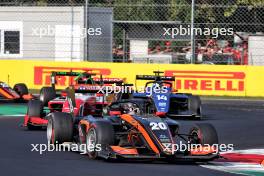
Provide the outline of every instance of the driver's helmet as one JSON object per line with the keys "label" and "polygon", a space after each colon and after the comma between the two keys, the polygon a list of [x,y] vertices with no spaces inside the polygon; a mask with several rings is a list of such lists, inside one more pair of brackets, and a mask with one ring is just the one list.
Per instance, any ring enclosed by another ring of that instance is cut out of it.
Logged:
{"label": "driver's helmet", "polygon": [[140,110],[138,106],[134,103],[127,103],[123,104],[122,108],[123,110],[124,115],[125,114],[134,115],[139,115],[140,114]]}
{"label": "driver's helmet", "polygon": [[5,83],[0,81],[0,87],[5,87],[3,88],[10,87]]}

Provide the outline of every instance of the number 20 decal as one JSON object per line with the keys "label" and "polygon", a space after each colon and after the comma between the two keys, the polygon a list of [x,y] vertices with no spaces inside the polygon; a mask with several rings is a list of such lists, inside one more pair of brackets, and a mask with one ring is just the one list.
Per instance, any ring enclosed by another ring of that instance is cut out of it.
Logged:
{"label": "number 20 decal", "polygon": [[167,128],[166,124],[162,122],[157,122],[159,123],[155,122],[151,122],[150,125],[152,130],[166,130]]}

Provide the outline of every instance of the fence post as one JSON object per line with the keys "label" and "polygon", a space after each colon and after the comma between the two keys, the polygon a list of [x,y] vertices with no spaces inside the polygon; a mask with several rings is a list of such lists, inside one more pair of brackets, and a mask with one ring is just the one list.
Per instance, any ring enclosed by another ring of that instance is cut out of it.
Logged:
{"label": "fence post", "polygon": [[86,35],[85,33],[86,38],[84,44],[85,45],[84,48],[84,61],[88,61],[89,59],[89,37],[88,33],[89,21],[89,13],[88,15],[89,11],[88,13],[89,4],[89,0],[85,0],[85,23],[84,22],[85,26],[85,31]]}
{"label": "fence post", "polygon": [[126,29],[123,29],[123,62],[122,60],[123,63],[127,61],[126,53],[127,49],[126,51],[127,47],[126,49],[127,45],[126,44],[127,40],[126,42],[127,39],[126,34],[127,36]]}
{"label": "fence post", "polygon": [[195,0],[192,0],[192,4],[191,15],[191,49],[192,53],[191,62],[193,65],[195,62],[195,41],[194,26],[194,20],[195,16],[194,18],[195,4]]}

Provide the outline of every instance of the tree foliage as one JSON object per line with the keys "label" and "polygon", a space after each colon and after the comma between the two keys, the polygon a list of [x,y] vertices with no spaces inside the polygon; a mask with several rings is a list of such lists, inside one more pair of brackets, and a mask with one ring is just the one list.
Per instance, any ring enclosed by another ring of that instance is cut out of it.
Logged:
{"label": "tree foliage", "polygon": [[[114,19],[117,20],[145,21],[179,21],[185,23],[190,23],[191,19],[191,6],[192,0],[89,0],[90,6],[111,7],[114,9]],[[255,21],[262,21],[262,13],[264,5],[264,0],[195,0],[195,23],[221,23],[234,22],[235,18],[241,16],[242,21],[247,19],[250,21],[253,17]],[[85,0],[1,0],[2,3],[8,2],[10,4],[14,3],[16,5],[22,4],[45,5],[50,5],[55,3],[57,5],[74,5],[72,4],[80,5],[84,5]]]}

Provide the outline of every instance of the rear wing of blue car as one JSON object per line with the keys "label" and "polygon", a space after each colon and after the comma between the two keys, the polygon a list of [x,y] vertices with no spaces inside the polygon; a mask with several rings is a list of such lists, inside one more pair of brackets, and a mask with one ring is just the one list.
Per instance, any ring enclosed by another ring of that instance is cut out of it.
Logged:
{"label": "rear wing of blue car", "polygon": [[146,80],[161,81],[175,81],[175,77],[173,76],[163,76],[159,75],[164,73],[165,72],[157,71],[152,72],[155,74],[153,75],[136,75],[136,80]]}

